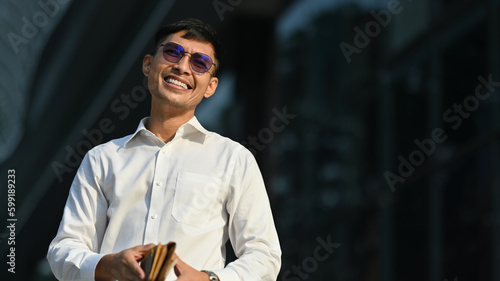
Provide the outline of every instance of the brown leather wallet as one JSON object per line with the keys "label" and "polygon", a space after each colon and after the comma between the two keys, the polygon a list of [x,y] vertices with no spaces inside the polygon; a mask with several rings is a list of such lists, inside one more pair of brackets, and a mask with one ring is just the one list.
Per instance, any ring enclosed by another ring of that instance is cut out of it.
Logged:
{"label": "brown leather wallet", "polygon": [[173,260],[172,257],[175,251],[176,246],[176,242],[170,242],[165,245],[159,244],[153,248],[149,250],[145,257],[141,260],[140,264],[146,275],[146,281],[163,281],[166,277],[169,272],[175,264],[176,260],[177,259]]}

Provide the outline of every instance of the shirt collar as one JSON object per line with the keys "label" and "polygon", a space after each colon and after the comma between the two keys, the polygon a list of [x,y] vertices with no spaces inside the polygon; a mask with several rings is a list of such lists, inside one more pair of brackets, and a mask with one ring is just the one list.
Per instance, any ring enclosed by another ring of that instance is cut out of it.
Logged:
{"label": "shirt collar", "polygon": [[[199,122],[195,115],[189,121],[179,127],[173,139],[180,137],[189,138],[189,135],[196,133],[200,133],[203,135],[203,139],[211,133],[205,129]],[[134,138],[142,132],[148,134],[155,135],[146,128],[147,122],[149,121],[149,117],[145,117],[140,121],[138,126],[135,132],[126,140],[125,145]]]}
{"label": "shirt collar", "polygon": [[189,127],[193,130],[187,130],[191,132],[195,132],[197,131],[205,135],[206,136],[210,134],[210,132],[208,131],[201,125],[196,117],[197,116],[193,116],[188,122],[181,126],[181,128],[185,126],[188,127]]}

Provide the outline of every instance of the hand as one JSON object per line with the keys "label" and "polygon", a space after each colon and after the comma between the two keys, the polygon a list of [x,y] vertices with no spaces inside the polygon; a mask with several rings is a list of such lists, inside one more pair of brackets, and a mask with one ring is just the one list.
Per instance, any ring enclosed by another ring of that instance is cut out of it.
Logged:
{"label": "hand", "polygon": [[178,277],[177,281],[209,281],[210,279],[207,273],[199,271],[193,268],[180,259],[176,254],[175,257],[177,260],[176,264],[174,267],[174,271],[177,277]]}
{"label": "hand", "polygon": [[128,281],[141,281],[145,279],[145,273],[139,265],[138,261],[142,259],[149,250],[155,246],[155,244],[150,244],[146,245],[142,245],[127,249],[115,254],[109,254],[102,257],[96,267],[95,274],[95,281],[109,281],[113,280]]}

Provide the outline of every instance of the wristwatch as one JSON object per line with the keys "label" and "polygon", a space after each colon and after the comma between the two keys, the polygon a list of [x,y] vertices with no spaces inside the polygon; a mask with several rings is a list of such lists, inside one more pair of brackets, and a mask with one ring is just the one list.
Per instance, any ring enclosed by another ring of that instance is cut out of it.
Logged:
{"label": "wristwatch", "polygon": [[218,281],[218,279],[216,275],[216,274],[211,271],[203,270],[200,271],[207,273],[209,275],[210,281]]}

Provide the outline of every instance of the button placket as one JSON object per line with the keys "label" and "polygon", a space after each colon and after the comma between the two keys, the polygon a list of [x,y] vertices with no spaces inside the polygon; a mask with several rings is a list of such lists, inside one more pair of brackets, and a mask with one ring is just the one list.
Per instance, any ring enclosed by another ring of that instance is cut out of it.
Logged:
{"label": "button placket", "polygon": [[156,155],[154,178],[153,179],[153,184],[151,188],[151,194],[148,218],[145,234],[145,242],[154,241],[158,241],[159,237],[158,236],[160,224],[160,218],[159,214],[161,214],[163,205],[162,203],[164,198],[166,178],[168,173],[168,159],[163,151],[164,151],[165,147],[163,147]]}

